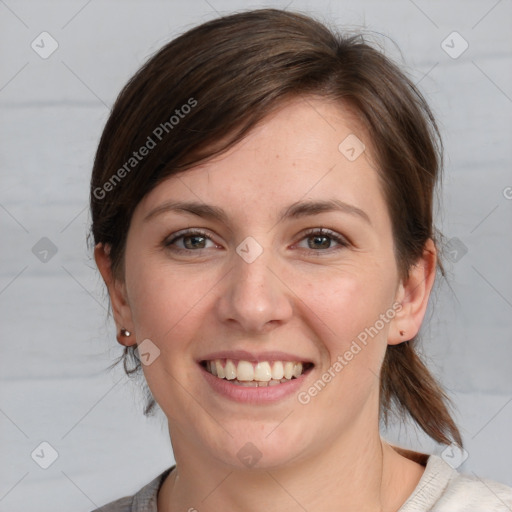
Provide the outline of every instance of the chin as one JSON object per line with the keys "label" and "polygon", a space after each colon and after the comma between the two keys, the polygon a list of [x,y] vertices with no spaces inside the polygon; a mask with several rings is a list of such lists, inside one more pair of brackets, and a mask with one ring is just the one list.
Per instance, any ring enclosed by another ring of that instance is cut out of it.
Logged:
{"label": "chin", "polygon": [[291,465],[299,458],[304,455],[304,447],[308,445],[308,440],[305,440],[301,429],[297,426],[293,428],[274,422],[264,423],[244,422],[236,427],[225,424],[227,430],[231,433],[233,437],[225,436],[210,445],[214,456],[228,467],[239,469],[259,470],[270,470]]}

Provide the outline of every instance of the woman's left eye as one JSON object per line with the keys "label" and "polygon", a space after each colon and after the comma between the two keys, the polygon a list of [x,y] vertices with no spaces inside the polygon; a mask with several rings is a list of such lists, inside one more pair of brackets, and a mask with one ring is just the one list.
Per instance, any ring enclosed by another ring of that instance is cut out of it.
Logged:
{"label": "woman's left eye", "polygon": [[[164,241],[164,246],[172,250],[180,252],[198,252],[194,249],[200,250],[207,249],[206,245],[207,241],[213,242],[207,233],[197,229],[179,233],[172,238]],[[345,238],[330,230],[320,228],[318,229],[313,229],[303,234],[301,240],[307,240],[308,244],[308,248],[316,252],[327,252],[322,249],[333,250],[337,250],[337,248],[331,248],[332,240],[343,248],[349,246],[349,242]],[[182,241],[182,247],[178,247],[177,242]],[[312,243],[308,241],[312,240]]]}
{"label": "woman's left eye", "polygon": [[[338,234],[332,231],[322,228],[311,230],[306,233],[301,240],[313,240],[313,244],[308,242],[308,248],[318,252],[320,252],[316,249],[329,249],[336,250],[340,248],[330,248],[331,241],[335,241],[338,244],[343,248],[348,247],[349,243],[345,238]],[[322,252],[327,252],[325,251],[319,251]],[[328,245],[330,247],[325,247]]]}

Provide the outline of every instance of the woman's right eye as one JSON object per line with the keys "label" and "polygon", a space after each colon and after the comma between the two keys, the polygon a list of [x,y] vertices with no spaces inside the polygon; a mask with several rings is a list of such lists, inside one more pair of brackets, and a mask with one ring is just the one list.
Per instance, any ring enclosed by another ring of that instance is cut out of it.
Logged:
{"label": "woman's right eye", "polygon": [[[200,230],[195,229],[182,232],[173,238],[164,240],[164,245],[171,250],[182,252],[197,252],[197,250],[206,249],[205,245],[206,241],[211,239],[207,233]],[[177,241],[182,241],[179,243],[183,243],[184,247],[180,247],[176,246]]]}

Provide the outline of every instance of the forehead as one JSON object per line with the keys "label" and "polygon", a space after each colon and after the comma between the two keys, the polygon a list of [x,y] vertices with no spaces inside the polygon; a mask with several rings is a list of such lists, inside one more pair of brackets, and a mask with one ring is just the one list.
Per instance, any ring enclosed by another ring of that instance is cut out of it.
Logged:
{"label": "forehead", "polygon": [[350,110],[335,102],[313,97],[291,100],[262,121],[241,141],[222,154],[202,164],[164,180],[144,198],[138,208],[144,216],[162,202],[170,200],[188,200],[221,205],[229,214],[230,207],[240,218],[263,208],[268,214],[282,212],[283,207],[302,200],[312,200],[336,198],[364,209],[376,210],[385,206],[379,185],[377,172],[371,156],[371,142],[355,116]]}

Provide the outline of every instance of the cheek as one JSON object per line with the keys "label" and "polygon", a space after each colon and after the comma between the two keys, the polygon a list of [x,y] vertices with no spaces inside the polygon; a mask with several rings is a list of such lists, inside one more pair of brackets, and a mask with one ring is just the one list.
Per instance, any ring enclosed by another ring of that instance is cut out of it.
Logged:
{"label": "cheek", "polygon": [[[309,283],[303,287],[302,295],[306,304],[312,311],[318,319],[318,325],[323,326],[322,331],[325,335],[322,339],[329,348],[332,356],[336,356],[348,346],[359,334],[375,324],[381,314],[386,312],[391,304],[393,286],[391,280],[383,280],[376,267],[373,273],[368,268],[357,270],[353,269],[333,272],[323,278]],[[384,331],[387,329],[378,329]]]}
{"label": "cheek", "polygon": [[130,262],[127,258],[127,285],[130,297],[130,307],[137,334],[138,339],[150,338],[157,346],[168,351],[179,349],[183,344],[179,340],[187,340],[192,338],[197,327],[203,323],[204,308],[208,301],[208,294],[214,292],[215,283],[219,281],[219,277],[214,271],[206,272],[199,269],[195,272],[184,266],[166,264],[159,260],[146,256],[133,254]]}
{"label": "cheek", "polygon": [[[345,411],[354,411],[361,407],[379,389],[379,381],[378,377],[387,345],[387,333],[392,316],[388,314],[387,322],[381,320],[381,315],[389,312],[393,296],[393,272],[383,273],[381,267],[369,264],[363,268],[353,269],[332,273],[330,278],[310,283],[307,287],[308,305],[315,314],[310,314],[309,319],[318,318],[313,328],[320,341],[320,346],[326,353],[319,376],[333,385],[327,384],[329,391],[325,393],[319,393],[317,406],[329,410],[336,416],[340,413],[338,406],[344,404]],[[315,395],[317,389],[304,390]],[[318,385],[317,388],[322,389],[323,385]]]}
{"label": "cheek", "polygon": [[[324,281],[323,287],[309,287],[309,299],[307,303],[313,313],[308,317],[316,323],[312,327],[319,340],[319,344],[325,355],[317,378],[324,381],[327,392],[319,391],[325,388],[323,383],[314,382],[312,388],[302,390],[309,396],[315,398],[317,410],[328,411],[334,417],[339,418],[362,408],[367,401],[379,388],[379,374],[386,348],[388,324],[378,325],[381,329],[374,330],[375,324],[390,305],[386,291],[372,285],[373,280],[362,274],[357,274]],[[343,411],[339,408],[343,403]]]}
{"label": "cheek", "polygon": [[[154,363],[141,366],[153,396],[169,418],[179,422],[183,421],[183,412],[190,404],[190,394],[184,391],[183,384],[188,382],[194,362],[189,352],[198,336],[198,326],[204,325],[207,301],[205,295],[214,285],[216,281],[211,275],[198,276],[174,266],[151,263],[151,258],[146,258],[144,265],[134,265],[130,278],[129,289],[131,293],[130,304],[138,342],[149,339],[157,346],[160,352]],[[199,415],[194,421],[200,421],[201,409],[194,413]]]}

